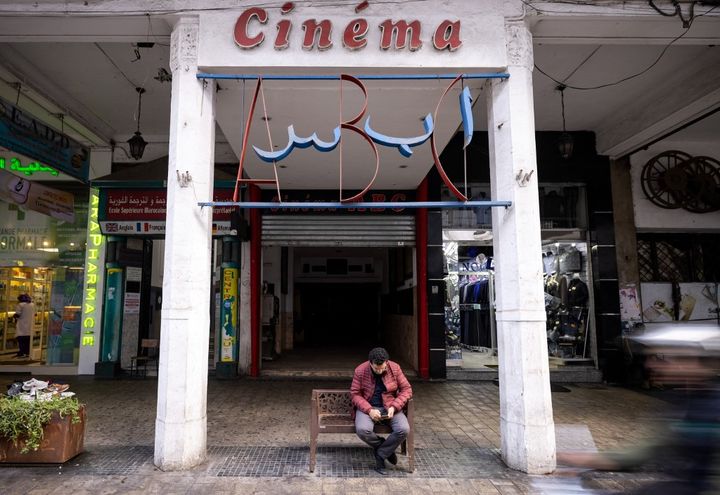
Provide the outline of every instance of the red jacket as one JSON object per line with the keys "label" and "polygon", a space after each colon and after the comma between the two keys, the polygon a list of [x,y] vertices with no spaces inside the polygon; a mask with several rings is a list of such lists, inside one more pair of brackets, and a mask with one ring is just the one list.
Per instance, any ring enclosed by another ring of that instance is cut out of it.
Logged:
{"label": "red jacket", "polygon": [[[392,361],[388,361],[386,370],[382,376],[383,382],[387,390],[382,395],[383,403],[386,409],[393,407],[397,412],[401,411],[407,402],[412,396],[412,389],[409,383],[398,364]],[[373,407],[368,403],[375,391],[375,376],[368,360],[355,369],[350,392],[354,407],[367,415]]]}

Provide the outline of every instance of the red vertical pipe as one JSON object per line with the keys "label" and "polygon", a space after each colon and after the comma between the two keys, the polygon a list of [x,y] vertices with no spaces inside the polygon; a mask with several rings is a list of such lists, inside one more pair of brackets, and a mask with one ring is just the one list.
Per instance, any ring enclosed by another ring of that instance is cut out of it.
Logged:
{"label": "red vertical pipe", "polygon": [[[251,230],[250,249],[250,293],[251,315],[251,353],[250,376],[255,377],[259,376],[259,361],[260,357],[259,346],[260,331],[261,291],[260,278],[262,249],[261,248],[261,211],[258,209],[250,209],[250,226]],[[252,183],[249,187],[249,201],[256,202],[261,200],[261,189]]]}
{"label": "red vertical pipe", "polygon": [[[418,313],[417,317],[418,331],[418,371],[421,378],[429,379],[429,332],[427,294],[427,256],[428,234],[428,213],[426,208],[419,208],[416,213],[416,242],[417,264],[417,303]],[[428,182],[426,177],[417,188],[417,201],[428,201]]]}

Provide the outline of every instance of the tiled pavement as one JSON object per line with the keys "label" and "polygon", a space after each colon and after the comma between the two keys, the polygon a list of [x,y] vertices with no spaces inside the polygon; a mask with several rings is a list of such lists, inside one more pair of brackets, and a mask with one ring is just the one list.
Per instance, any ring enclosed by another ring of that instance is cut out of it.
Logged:
{"label": "tiled pavement", "polygon": [[[404,472],[402,455],[399,467],[383,478],[369,469],[372,459],[369,451],[354,435],[321,435],[316,472],[307,472],[309,399],[312,388],[347,388],[347,382],[254,380],[220,381],[211,378],[208,385],[208,461],[190,471],[163,473],[153,466],[153,453],[156,380],[97,381],[86,377],[68,380],[88,409],[85,453],[62,466],[0,467],[0,493],[16,494],[149,493],[348,493],[447,493],[502,494],[539,493],[541,483],[570,485],[579,478],[535,477],[507,469],[499,458],[499,389],[490,382],[414,382],[416,413],[416,472]],[[560,433],[588,429],[597,448],[604,449],[640,440],[652,432],[653,418],[667,407],[665,401],[618,387],[566,384],[553,393],[553,404],[560,445],[573,446]],[[629,489],[656,475],[639,473],[587,473],[583,476],[590,485],[611,490]],[[1,387],[13,377],[4,375],[0,377]]]}

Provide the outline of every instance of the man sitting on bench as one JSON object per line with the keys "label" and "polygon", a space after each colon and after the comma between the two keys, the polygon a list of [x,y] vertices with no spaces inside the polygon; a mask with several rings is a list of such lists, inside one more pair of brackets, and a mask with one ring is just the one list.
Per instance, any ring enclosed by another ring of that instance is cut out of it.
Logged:
{"label": "man sitting on bench", "polygon": [[[369,354],[369,360],[360,365],[355,369],[350,392],[354,407],[356,432],[359,438],[373,448],[375,460],[375,471],[385,476],[385,458],[394,466],[398,461],[395,452],[397,447],[406,437],[409,431],[409,426],[406,416],[401,410],[412,396],[412,388],[398,364],[389,360],[389,353],[383,348],[379,347],[371,350]],[[386,440],[374,433],[374,425],[377,421],[390,425],[392,432]]]}

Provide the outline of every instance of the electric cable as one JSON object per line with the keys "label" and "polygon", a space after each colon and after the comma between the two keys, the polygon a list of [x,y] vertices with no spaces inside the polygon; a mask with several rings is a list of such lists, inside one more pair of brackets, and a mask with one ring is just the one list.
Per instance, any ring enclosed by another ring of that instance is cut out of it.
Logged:
{"label": "electric cable", "polygon": [[[682,34],[676,37],[667,44],[653,62],[646,68],[634,74],[625,77],[613,82],[592,86],[575,86],[559,80],[546,72],[536,64],[534,64],[534,68],[551,80],[556,83],[571,89],[580,90],[594,90],[617,85],[640,76],[646,73],[659,63],[669,48],[677,41],[686,35],[690,30],[695,19],[708,14],[720,6],[715,6],[704,13],[698,15],[691,19],[689,25]],[[583,63],[587,61],[586,59]]]}

